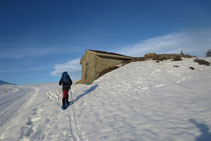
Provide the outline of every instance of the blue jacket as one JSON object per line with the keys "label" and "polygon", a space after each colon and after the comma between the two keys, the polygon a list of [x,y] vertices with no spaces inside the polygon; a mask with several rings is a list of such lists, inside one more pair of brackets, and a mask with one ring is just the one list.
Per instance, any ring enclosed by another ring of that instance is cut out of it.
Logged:
{"label": "blue jacket", "polygon": [[[70,77],[67,72],[63,72],[62,75],[62,76],[59,82],[60,83],[58,84],[63,86],[63,90],[69,90],[72,84],[72,81]],[[64,81],[65,77],[68,81],[68,83]]]}

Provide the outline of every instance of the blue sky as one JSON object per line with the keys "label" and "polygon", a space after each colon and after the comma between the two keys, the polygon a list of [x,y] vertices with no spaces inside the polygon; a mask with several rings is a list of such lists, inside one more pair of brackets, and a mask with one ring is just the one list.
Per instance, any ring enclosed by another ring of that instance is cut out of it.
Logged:
{"label": "blue sky", "polygon": [[55,82],[59,80],[61,72],[67,70],[74,81],[80,78],[80,66],[79,61],[86,49],[91,49],[109,51],[120,53],[133,56],[142,56],[146,53],[150,52],[161,53],[180,53],[181,50],[186,53],[203,57],[206,51],[211,48],[211,0],[115,0],[44,0],[0,0],[0,79],[11,83],[20,84],[26,84],[50,82]]}

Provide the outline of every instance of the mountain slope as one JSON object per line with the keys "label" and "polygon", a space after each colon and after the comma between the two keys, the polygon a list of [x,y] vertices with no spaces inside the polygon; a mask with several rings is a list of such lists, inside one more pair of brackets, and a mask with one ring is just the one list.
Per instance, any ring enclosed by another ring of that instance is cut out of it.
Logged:
{"label": "mountain slope", "polygon": [[[32,90],[28,90],[30,98],[25,103],[18,111],[15,117],[11,118],[10,123],[2,123],[0,140],[92,140],[143,140],[152,141],[156,140],[160,141],[167,140],[188,140],[211,139],[211,134],[209,130],[211,127],[211,96],[210,94],[211,90],[210,86],[211,78],[211,67],[199,65],[191,59],[184,59],[183,61],[173,62],[168,60],[158,63],[154,61],[134,62],[126,65],[103,76],[91,85],[73,85],[70,95],[70,100],[72,100],[72,105],[65,111],[61,110],[61,91],[59,86],[55,83],[27,86]],[[195,70],[190,69],[189,67],[195,68]],[[9,111],[14,108],[6,109]],[[207,61],[211,61],[209,57]]]}
{"label": "mountain slope", "polygon": [[8,82],[2,81],[0,79],[0,85],[6,84],[10,84]]}

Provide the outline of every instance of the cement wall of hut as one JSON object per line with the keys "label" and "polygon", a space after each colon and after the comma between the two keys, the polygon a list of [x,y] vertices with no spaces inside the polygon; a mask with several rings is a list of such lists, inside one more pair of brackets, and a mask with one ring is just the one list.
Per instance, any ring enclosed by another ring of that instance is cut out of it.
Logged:
{"label": "cement wall of hut", "polygon": [[96,55],[90,53],[86,53],[83,59],[82,66],[82,77],[81,81],[82,79],[81,83],[91,83],[95,80],[96,74],[95,70],[96,62]]}
{"label": "cement wall of hut", "polygon": [[99,53],[99,54],[94,53],[86,52],[81,63],[82,67],[82,73],[81,80],[80,82],[84,84],[89,83],[91,83],[98,78],[100,73],[105,69],[112,67],[121,63],[125,61],[130,59],[127,57],[118,56],[110,55],[103,55]]}

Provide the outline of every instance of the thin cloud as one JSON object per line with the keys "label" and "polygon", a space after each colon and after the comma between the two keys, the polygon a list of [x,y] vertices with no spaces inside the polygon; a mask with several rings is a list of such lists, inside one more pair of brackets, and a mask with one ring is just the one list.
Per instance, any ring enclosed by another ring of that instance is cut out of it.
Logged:
{"label": "thin cloud", "polygon": [[44,75],[32,75],[28,76],[24,75],[18,75],[20,76],[11,77],[13,78],[9,77],[5,77],[7,76],[3,77],[5,76],[1,77],[1,79],[5,79],[9,80],[18,79],[31,78],[48,78],[52,76]]}
{"label": "thin cloud", "polygon": [[137,57],[143,56],[144,54],[153,52],[156,53],[179,53],[182,51],[181,50],[185,53],[192,55],[195,55],[203,57],[205,54],[207,50],[211,48],[211,30],[200,30],[202,31],[183,32],[177,33],[173,33],[153,38],[142,41],[132,46],[125,47],[119,51],[116,52],[118,52],[127,55]]}
{"label": "thin cloud", "polygon": [[65,52],[69,52],[74,53],[79,52],[81,51],[76,51],[71,48],[72,47],[66,46],[48,46],[36,44],[30,44],[12,43],[0,43],[0,59],[5,59],[3,58],[9,59],[13,58],[14,59],[19,58],[30,57],[34,57],[50,55],[54,55],[63,54],[65,49]]}
{"label": "thin cloud", "polygon": [[59,64],[55,65],[54,70],[55,71],[51,72],[52,75],[57,76],[61,75],[61,72],[62,74],[65,70],[66,71],[70,73],[74,73],[79,72],[81,71],[80,58],[76,58],[78,59],[75,59],[63,64]]}
{"label": "thin cloud", "polygon": [[0,56],[0,58],[21,58],[26,57],[37,56],[41,56],[49,54],[55,53],[55,49],[54,48],[38,47],[16,47],[18,48],[9,47],[5,48],[7,47],[3,48],[5,49],[1,49]]}
{"label": "thin cloud", "polygon": [[32,72],[41,71],[52,70],[53,68],[53,66],[37,66],[39,67],[34,67],[27,69],[16,69],[4,70],[0,70],[0,73],[10,73],[13,72],[11,73],[16,72]]}

